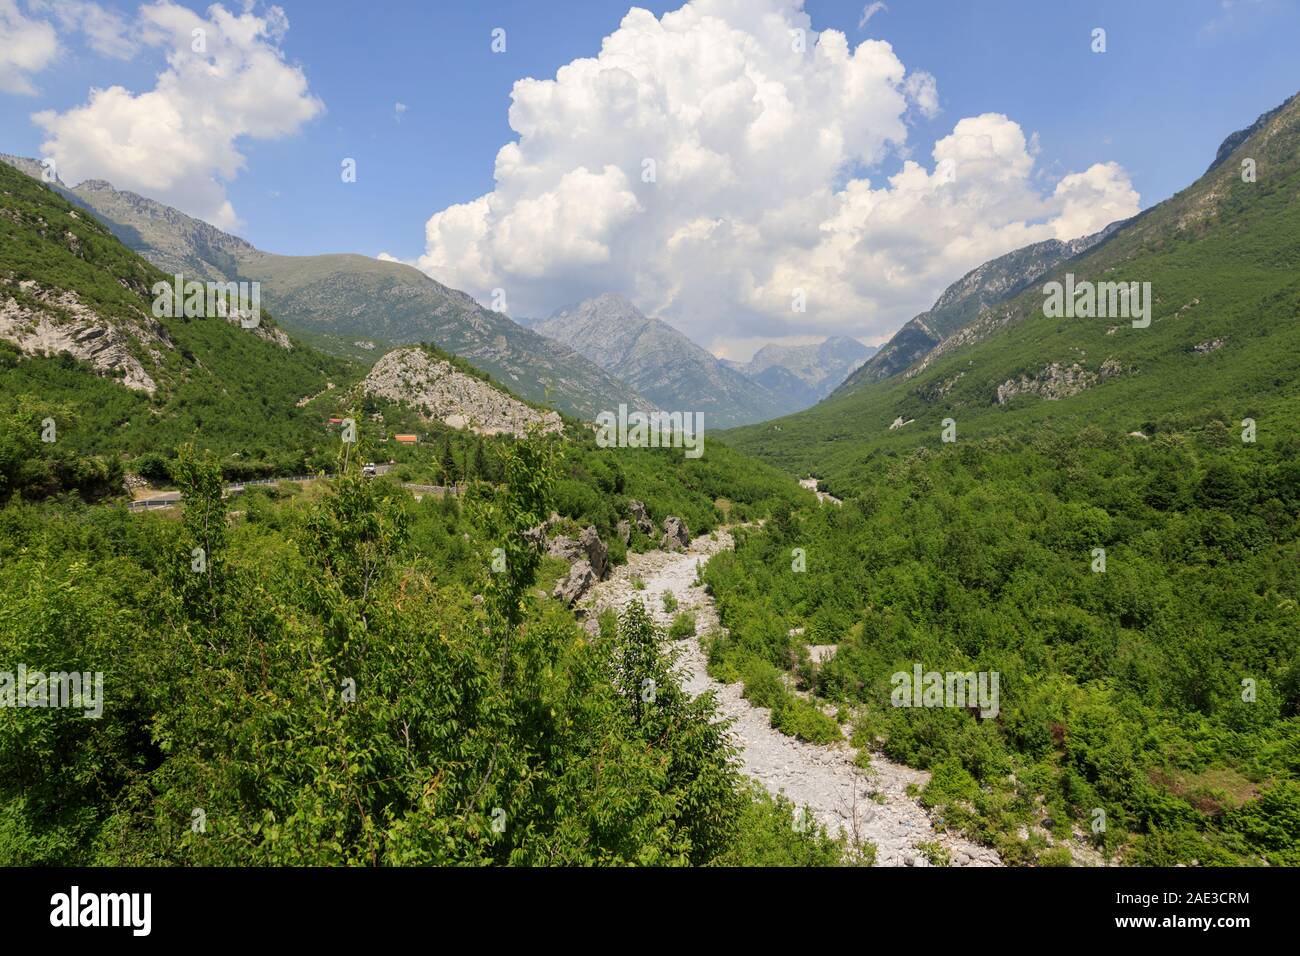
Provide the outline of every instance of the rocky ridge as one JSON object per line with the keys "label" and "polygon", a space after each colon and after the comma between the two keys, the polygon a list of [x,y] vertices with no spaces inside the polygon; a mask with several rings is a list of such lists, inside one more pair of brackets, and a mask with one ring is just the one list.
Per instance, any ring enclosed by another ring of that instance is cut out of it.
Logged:
{"label": "rocky ridge", "polygon": [[507,434],[522,437],[534,426],[544,433],[560,432],[563,426],[560,416],[554,412],[542,412],[515,399],[484,381],[459,371],[449,362],[432,356],[421,347],[406,347],[392,350],[378,360],[359,386],[362,393],[410,405],[429,420],[439,421],[453,428],[466,429],[484,435]]}

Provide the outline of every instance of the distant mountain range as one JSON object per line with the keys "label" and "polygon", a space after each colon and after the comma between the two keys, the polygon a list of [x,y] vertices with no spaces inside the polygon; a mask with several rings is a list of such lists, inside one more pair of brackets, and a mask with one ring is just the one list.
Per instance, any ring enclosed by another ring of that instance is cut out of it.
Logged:
{"label": "distant mountain range", "polygon": [[838,338],[820,346],[787,347],[769,346],[759,352],[751,362],[742,364],[719,359],[666,322],[646,316],[624,297],[614,294],[605,294],[557,311],[548,318],[531,322],[532,328],[548,337],[567,344],[662,408],[701,411],[710,425],[726,427],[760,421],[806,407],[823,397],[858,363],[873,352],[852,339]]}
{"label": "distant mountain range", "polygon": [[[66,198],[94,213],[128,246],[165,272],[208,281],[260,281],[263,305],[290,331],[303,334],[311,344],[355,359],[363,356],[351,345],[356,338],[378,343],[371,358],[377,359],[388,345],[428,342],[465,359],[528,400],[546,403],[584,420],[624,402],[639,408],[651,407],[647,400],[572,349],[522,327],[503,314],[482,308],[467,294],[448,288],[408,265],[356,255],[280,256],[260,251],[249,243],[158,202],[114,187],[105,181],[91,180],[74,187],[52,183]],[[36,160],[0,154],[1,160],[39,180],[42,168]]]}
{"label": "distant mountain range", "polygon": [[846,336],[833,336],[818,344],[795,346],[769,345],[762,347],[746,364],[723,360],[723,364],[738,371],[798,406],[805,407],[814,404],[827,396],[851,374],[879,350],[874,346],[865,346],[857,340]]}

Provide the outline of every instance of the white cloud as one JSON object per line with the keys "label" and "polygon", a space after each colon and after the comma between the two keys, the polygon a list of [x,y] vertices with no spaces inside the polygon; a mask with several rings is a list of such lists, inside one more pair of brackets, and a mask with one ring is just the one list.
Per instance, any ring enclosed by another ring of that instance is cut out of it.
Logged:
{"label": "white cloud", "polygon": [[913,71],[907,78],[904,88],[909,100],[914,103],[923,116],[931,119],[939,113],[937,82],[934,76],[924,71]]}
{"label": "white cloud", "polygon": [[62,178],[71,183],[88,178],[106,178],[119,188],[141,192],[223,228],[238,226],[238,218],[225,193],[225,183],[236,177],[245,164],[237,145],[240,138],[274,139],[290,135],[323,111],[323,104],[311,93],[302,70],[285,62],[280,43],[289,25],[281,8],[271,7],[260,17],[247,10],[236,16],[217,3],[208,9],[206,19],[181,6],[162,0],[140,10],[143,43],[166,49],[167,69],[158,75],[154,89],[137,95],[120,86],[91,89],[89,103],[62,113],[47,110],[32,117],[48,134],[41,150],[55,158]]}
{"label": "white cloud", "polygon": [[888,12],[888,8],[885,3],[875,0],[863,9],[858,25],[859,30],[864,29],[873,16],[882,11]]}
{"label": "white cloud", "polygon": [[[999,113],[961,119],[933,148],[930,165],[908,160],[896,174],[875,183],[858,172],[906,154],[907,114],[938,112],[938,86],[930,74],[908,72],[888,43],[869,39],[852,48],[842,32],[814,32],[800,0],[694,0],[660,18],[634,7],[594,57],[574,60],[549,80],[524,79],[515,84],[508,120],[518,137],[497,154],[493,192],[434,214],[426,225],[426,250],[418,265],[435,278],[486,300],[500,286],[517,315],[538,315],[585,296],[616,290],[717,349],[756,338],[838,333],[876,340],[930,305],[948,283],[979,263],[1028,243],[1062,235],[1081,235],[1137,211],[1137,196],[1118,165],[1097,166],[1043,188],[1035,187],[1035,156],[1019,125]],[[807,30],[806,53],[792,50],[791,30]],[[790,308],[797,288],[807,293],[807,313]],[[646,182],[647,160],[654,160],[654,182]]]}
{"label": "white cloud", "polygon": [[92,0],[29,0],[29,9],[46,14],[53,14],[64,31],[83,33],[91,49],[105,56],[122,60],[132,59],[140,46],[128,21],[117,13],[106,9]]}
{"label": "white cloud", "polygon": [[36,90],[29,77],[47,68],[55,59],[59,51],[57,34],[52,24],[25,15],[15,0],[0,0],[0,92],[34,96]]}

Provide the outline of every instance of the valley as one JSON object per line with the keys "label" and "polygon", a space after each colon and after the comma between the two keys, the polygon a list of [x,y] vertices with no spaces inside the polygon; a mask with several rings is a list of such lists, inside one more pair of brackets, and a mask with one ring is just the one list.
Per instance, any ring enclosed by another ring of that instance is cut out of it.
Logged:
{"label": "valley", "polygon": [[[24,866],[1300,866],[1300,189],[1300,100],[1294,97],[1224,140],[1206,173],[1166,200],[1080,237],[1033,242],[967,271],[877,350],[848,335],[805,346],[767,342],[744,363],[725,359],[613,291],[520,323],[405,263],[356,255],[276,256],[166,205],[98,180],[44,183],[33,160],[4,156],[0,184],[0,652],[27,667],[106,674],[96,720],[57,709],[0,712],[0,860]],[[159,310],[154,290],[181,289],[180,274],[202,283],[256,283],[257,322],[212,295]]]}

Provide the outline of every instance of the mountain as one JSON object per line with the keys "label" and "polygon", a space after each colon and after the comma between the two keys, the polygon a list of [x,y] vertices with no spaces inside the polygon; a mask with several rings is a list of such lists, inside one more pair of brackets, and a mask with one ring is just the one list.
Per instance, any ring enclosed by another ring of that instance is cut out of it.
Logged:
{"label": "mountain", "polygon": [[[576,417],[588,419],[621,403],[648,409],[647,401],[573,350],[518,325],[505,315],[482,308],[470,296],[440,284],[411,266],[357,255],[279,256],[260,251],[249,243],[158,202],[93,179],[71,188],[60,182],[53,184],[66,198],[95,213],[129,247],[166,272],[208,281],[259,281],[263,303],[289,331],[300,332],[316,346],[347,357],[360,357],[355,341],[378,341],[375,358],[388,345],[430,342],[473,363],[528,400],[544,402]],[[0,160],[39,179],[42,170],[35,160],[0,154]]]}
{"label": "mountain", "polygon": [[[1277,427],[1300,412],[1300,191],[1300,99],[1293,98],[1244,131],[1228,137],[1210,169],[1190,187],[1109,231],[1103,242],[1055,266],[1016,295],[984,308],[961,328],[947,334],[901,375],[842,388],[820,405],[784,419],[730,432],[727,441],[795,471],[812,471],[850,481],[872,449],[899,452],[938,442],[943,420],[953,418],[962,438],[1088,425],[1117,434],[1147,436],[1192,428],[1232,428],[1248,417]],[[1044,285],[1066,283],[1150,282],[1150,324],[1135,328],[1129,317],[1061,318],[1046,315]],[[1254,159],[1258,181],[1243,181],[1241,160]]]}
{"label": "mountain", "polygon": [[923,358],[943,340],[975,318],[981,310],[1016,295],[1056,265],[1097,245],[1123,223],[1114,223],[1097,233],[1065,242],[1054,239],[1032,244],[987,262],[971,271],[947,288],[930,310],[911,319],[869,360],[843,382],[835,392],[840,395],[851,394],[870,382],[880,381],[898,374]]}
{"label": "mountain", "polygon": [[810,406],[828,395],[853,372],[876,353],[876,347],[865,346],[855,339],[843,336],[833,336],[818,344],[798,346],[765,345],[746,363],[728,363],[734,368],[799,408]]}
{"label": "mountain", "polygon": [[794,406],[745,375],[729,367],[673,327],[657,319],[647,318],[626,299],[616,294],[605,294],[559,311],[534,325],[535,331],[577,349],[591,361],[628,384],[663,409],[702,412],[709,427],[726,427],[758,421],[787,412]]}
{"label": "mountain", "polygon": [[221,452],[240,455],[249,460],[268,461],[290,446],[298,454],[326,444],[317,415],[297,403],[355,374],[352,364],[298,345],[265,313],[256,328],[242,328],[237,317],[155,317],[153,285],[171,279],[124,246],[107,227],[52,189],[0,163],[0,401],[8,414],[38,409],[56,423],[57,441],[82,450],[140,454],[196,439]]}

